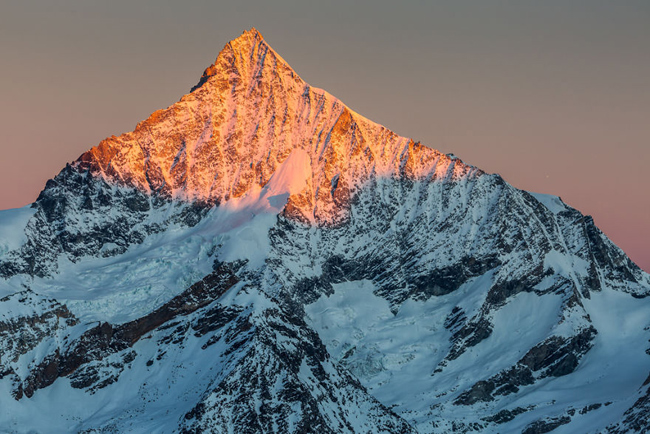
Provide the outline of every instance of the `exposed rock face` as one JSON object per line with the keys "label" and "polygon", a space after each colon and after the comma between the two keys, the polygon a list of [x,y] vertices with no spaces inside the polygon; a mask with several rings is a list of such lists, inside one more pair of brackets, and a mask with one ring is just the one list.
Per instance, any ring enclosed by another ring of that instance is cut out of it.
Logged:
{"label": "exposed rock face", "polygon": [[[185,316],[211,303],[222,295],[238,281],[227,266],[221,266],[217,270],[193,285],[185,291],[148,315],[118,326],[113,326],[108,323],[102,323],[86,331],[77,339],[68,343],[67,348],[57,348],[32,370],[25,382],[25,387],[21,385],[14,395],[22,397],[23,391],[27,397],[31,397],[35,390],[49,386],[58,378],[72,375],[72,387],[85,388],[100,380],[95,368],[86,368],[80,375],[77,368],[101,360],[115,353],[121,352],[133,346],[142,336],[180,316]],[[127,363],[133,360],[134,353],[128,353],[123,357]],[[67,309],[61,307],[56,311],[66,313]]]}
{"label": "exposed rock face", "polygon": [[414,177],[448,176],[461,178],[477,170],[431,149],[399,136],[353,112],[332,96],[305,83],[265,41],[255,29],[226,45],[213,64],[204,73],[198,85],[177,103],[164,110],[157,111],[131,133],[107,139],[81,156],[72,166],[81,171],[88,170],[95,176],[164,196],[213,204],[241,196],[255,185],[264,186],[282,161],[296,148],[306,150],[311,157],[313,168],[311,183],[304,196],[305,203],[292,203],[292,208],[302,213],[305,218],[323,223],[338,222],[351,194],[372,175]]}
{"label": "exposed rock face", "polygon": [[[25,235],[22,245],[0,254],[0,325],[0,406],[0,425],[16,432],[45,430],[87,432],[384,432],[388,433],[505,432],[541,433],[558,430],[623,433],[647,430],[647,383],[650,279],[594,226],[593,221],[554,197],[527,193],[459,160],[399,136],[353,112],[336,98],[305,83],[253,28],[226,46],[189,94],[139,124],[133,132],[105,139],[48,182],[20,231]],[[47,427],[40,425],[34,414],[49,414]]]}
{"label": "exposed rock face", "polygon": [[[17,400],[23,397],[22,385],[18,384],[19,379],[16,364],[21,358],[26,356],[44,342],[61,337],[70,328],[78,324],[73,314],[63,305],[54,300],[38,296],[31,291],[25,290],[0,299],[3,309],[0,324],[0,379],[7,377],[11,379],[16,387],[11,393]],[[49,375],[49,371],[44,374]]]}
{"label": "exposed rock face", "polygon": [[572,373],[578,365],[579,358],[585,354],[592,346],[592,341],[597,331],[591,326],[569,339],[553,336],[529,350],[526,354],[515,366],[488,379],[477,382],[470,390],[462,394],[456,399],[455,403],[461,405],[471,405],[481,401],[494,401],[494,395],[506,395],[520,391],[519,387],[534,384],[537,377],[542,378],[550,376],[559,377]]}
{"label": "exposed rock face", "polygon": [[[50,275],[58,270],[59,255],[63,254],[70,262],[77,262],[81,257],[89,255],[105,257],[123,254],[130,245],[141,243],[149,235],[157,233],[172,224],[181,224],[187,227],[195,226],[207,210],[200,204],[176,204],[162,197],[147,194],[136,188],[115,186],[100,177],[94,177],[89,171],[81,172],[69,164],[53,179],[48,181],[45,188],[32,206],[37,211],[25,229],[29,239],[19,250],[9,252],[7,260],[0,262],[0,276],[7,277],[23,273],[43,277]],[[163,221],[156,221],[161,212],[168,213]]]}
{"label": "exposed rock face", "polygon": [[228,373],[207,390],[196,407],[186,414],[183,432],[222,432],[235,431],[244,433],[273,432],[322,432],[326,433],[361,432],[412,433],[412,427],[369,395],[363,386],[346,371],[333,365],[328,353],[315,332],[308,327],[301,318],[276,308],[271,308],[263,312],[261,317],[255,317],[249,329],[240,326],[241,331],[250,333],[248,338],[237,345],[237,356],[230,365],[223,370]]}

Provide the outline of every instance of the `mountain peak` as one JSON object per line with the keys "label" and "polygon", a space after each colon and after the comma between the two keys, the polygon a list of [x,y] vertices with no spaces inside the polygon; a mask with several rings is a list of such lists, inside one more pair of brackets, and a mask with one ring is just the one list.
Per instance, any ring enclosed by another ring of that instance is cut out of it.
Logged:
{"label": "mountain peak", "polygon": [[258,52],[267,50],[269,48],[260,32],[253,27],[249,30],[245,31],[238,37],[230,41],[224,48],[225,52],[229,48],[237,55],[243,56],[255,54],[256,46],[264,50],[258,50]]}
{"label": "mountain peak", "polygon": [[[254,72],[262,72],[265,66],[273,66],[273,69],[280,69],[288,72],[292,75],[297,75],[286,62],[267,44],[262,34],[253,26],[250,30],[246,30],[238,37],[227,43],[220,52],[213,64],[207,67],[198,83],[189,92],[193,92],[200,88],[214,76],[219,76],[226,80],[232,81],[235,76],[238,80],[253,81],[260,78],[261,74],[254,74]],[[270,59],[265,59],[270,52]]]}
{"label": "mountain peak", "polygon": [[257,42],[265,40],[262,35],[255,27],[252,27],[248,30],[243,31],[241,35],[235,39],[231,40],[229,44],[233,46],[238,46],[243,45],[254,46]]}
{"label": "mountain peak", "polygon": [[649,433],[650,391],[648,376],[650,279],[586,217],[555,198],[517,190],[497,175],[486,175],[457,159],[398,135],[350,110],[339,99],[301,80],[253,29],[225,46],[199,87],[121,136],[107,138],[49,181],[31,208],[0,212],[0,408],[0,424],[6,432],[177,432],[351,433],[420,434],[511,432],[605,432],[612,434]]}
{"label": "mountain peak", "polygon": [[197,85],[177,103],[152,115],[132,132],[106,140],[80,157],[77,167],[114,182],[147,192],[185,201],[200,201],[215,205],[244,195],[252,189],[264,186],[294,149],[303,149],[311,160],[311,187],[295,200],[289,200],[288,209],[298,211],[295,216],[303,221],[333,222],[343,217],[351,196],[362,183],[375,176],[416,178],[463,177],[476,170],[431,149],[398,135],[352,111],[339,100],[323,90],[312,88],[269,46],[256,29],[252,28],[225,45],[212,65],[206,69]]}

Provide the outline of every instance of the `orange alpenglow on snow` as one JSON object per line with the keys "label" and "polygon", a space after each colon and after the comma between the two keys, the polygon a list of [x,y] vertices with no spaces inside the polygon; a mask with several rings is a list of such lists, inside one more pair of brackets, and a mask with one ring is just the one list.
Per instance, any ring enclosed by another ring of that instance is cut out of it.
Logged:
{"label": "orange alpenglow on snow", "polygon": [[[479,174],[478,169],[400,136],[352,111],[336,98],[322,90],[308,86],[266,42],[257,30],[251,29],[227,44],[219,54],[214,64],[206,69],[197,85],[177,102],[166,109],[155,112],[132,132],[108,138],[82,155],[73,165],[112,182],[136,187],[142,190],[180,200],[218,204],[257,191],[268,183],[280,165],[294,152],[300,153],[296,158],[302,167],[293,166],[304,179],[298,182],[294,178],[285,211],[304,222],[335,223],[342,217],[351,194],[374,173],[384,177],[406,177],[416,179],[458,179]],[[285,179],[292,178],[285,172]]]}

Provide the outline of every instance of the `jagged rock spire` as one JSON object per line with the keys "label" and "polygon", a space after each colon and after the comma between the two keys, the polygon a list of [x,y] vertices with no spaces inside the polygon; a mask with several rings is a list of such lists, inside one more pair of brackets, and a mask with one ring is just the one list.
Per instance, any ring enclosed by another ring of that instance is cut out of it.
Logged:
{"label": "jagged rock spire", "polygon": [[[226,44],[213,64],[206,68],[198,84],[191,89],[192,92],[199,88],[211,78],[219,73],[219,69],[220,57],[226,56],[230,58],[237,57],[241,59],[246,59],[253,60],[254,52],[257,45],[264,50],[268,50],[269,48],[260,32],[253,27],[249,30],[244,32],[237,38],[232,40]],[[261,51],[258,48],[258,53]]]}

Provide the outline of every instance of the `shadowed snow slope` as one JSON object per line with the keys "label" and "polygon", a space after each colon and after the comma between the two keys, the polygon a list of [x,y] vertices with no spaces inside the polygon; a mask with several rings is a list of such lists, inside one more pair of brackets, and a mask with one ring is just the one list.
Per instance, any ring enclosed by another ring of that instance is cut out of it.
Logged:
{"label": "shadowed snow slope", "polygon": [[168,108],[155,112],[132,132],[103,140],[49,181],[32,207],[0,211],[0,431],[7,432],[441,433],[554,432],[627,433],[649,431],[650,400],[650,278],[600,232],[591,219],[552,196],[527,193],[490,174],[392,132],[355,113],[327,92],[311,87],[253,29],[227,44],[190,93]]}

